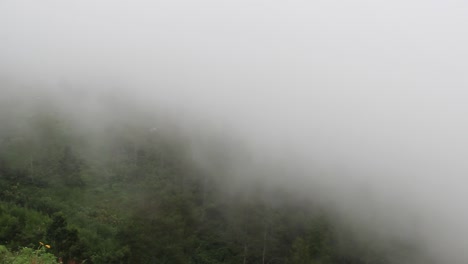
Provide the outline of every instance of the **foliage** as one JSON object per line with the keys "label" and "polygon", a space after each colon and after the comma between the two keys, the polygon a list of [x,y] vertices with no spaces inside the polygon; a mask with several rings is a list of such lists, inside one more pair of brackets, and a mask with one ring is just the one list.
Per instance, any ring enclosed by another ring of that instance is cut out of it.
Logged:
{"label": "foliage", "polygon": [[11,253],[4,245],[0,245],[0,263],[5,264],[29,264],[33,263],[38,264],[55,264],[59,263],[56,258],[53,254],[47,252],[47,247],[50,245],[44,245],[38,246],[40,247],[36,249],[28,248],[23,248],[19,251],[15,253]]}
{"label": "foliage", "polygon": [[53,216],[52,223],[48,227],[45,236],[46,240],[50,242],[53,246],[52,251],[55,255],[61,257],[66,263],[68,260],[79,259],[83,258],[84,249],[79,239],[77,229],[72,228],[68,228],[66,220],[62,214],[56,214]]}
{"label": "foliage", "polygon": [[[339,227],[330,220],[323,211],[307,202],[300,201],[291,193],[266,188],[259,185],[250,186],[250,190],[233,194],[226,191],[229,179],[221,161],[215,174],[202,171],[192,163],[184,142],[174,131],[157,133],[140,124],[114,124],[101,128],[102,134],[92,135],[73,126],[54,114],[38,113],[22,127],[0,136],[0,244],[1,263],[56,263],[57,257],[66,263],[249,263],[295,263],[299,264],[330,263],[385,263],[387,251],[374,249],[366,244],[362,246],[338,235]],[[33,250],[36,241],[47,241],[52,247]]]}

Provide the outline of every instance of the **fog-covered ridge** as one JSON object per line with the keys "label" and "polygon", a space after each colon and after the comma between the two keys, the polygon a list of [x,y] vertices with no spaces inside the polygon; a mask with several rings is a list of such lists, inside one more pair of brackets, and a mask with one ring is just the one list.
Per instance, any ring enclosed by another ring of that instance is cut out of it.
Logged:
{"label": "fog-covered ridge", "polygon": [[[252,180],[285,186],[303,197],[312,197],[336,213],[337,217],[354,226],[390,239],[417,240],[419,246],[439,263],[467,263],[464,247],[468,242],[464,231],[468,226],[467,194],[465,188],[467,133],[466,78],[467,39],[463,31],[467,25],[467,4],[457,1],[355,1],[347,3],[332,1],[294,1],[286,3],[278,1],[120,1],[6,1],[0,2],[0,117],[9,118],[5,113],[16,112],[27,117],[37,105],[49,105],[73,119],[80,126],[97,129],[96,124],[126,120],[135,120],[135,116],[150,116],[158,120],[172,120],[187,140],[194,160],[205,170],[217,171],[211,159],[221,156],[226,158],[230,173],[239,177],[238,186],[249,186]],[[211,152],[209,145],[218,142],[229,142],[225,155]],[[271,174],[264,171],[265,164],[273,164]],[[148,123],[148,130],[157,127]]]}

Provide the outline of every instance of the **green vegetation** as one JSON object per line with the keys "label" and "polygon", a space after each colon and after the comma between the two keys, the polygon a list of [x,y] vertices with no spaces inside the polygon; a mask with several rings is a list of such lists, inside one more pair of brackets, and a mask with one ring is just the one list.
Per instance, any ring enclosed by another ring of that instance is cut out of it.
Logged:
{"label": "green vegetation", "polygon": [[55,264],[59,263],[56,258],[53,254],[47,252],[48,248],[50,248],[50,245],[46,245],[41,242],[40,246],[36,249],[28,248],[24,248],[20,249],[17,253],[11,253],[5,246],[1,245],[0,248],[0,262],[7,264],[29,264],[33,263],[38,264]]}
{"label": "green vegetation", "polygon": [[[285,190],[268,188],[260,184],[251,186],[248,191],[229,191],[229,178],[223,174],[222,164],[218,173],[205,173],[192,162],[184,139],[172,131],[156,132],[147,127],[129,123],[104,124],[96,130],[79,128],[58,115],[41,113],[28,119],[19,117],[13,122],[3,123],[5,129],[0,129],[0,241],[0,263],[56,263],[59,259],[64,263],[258,263],[266,264],[289,263],[305,264],[320,263],[390,263],[389,252],[376,245],[371,248],[352,241],[353,236],[343,236],[345,232],[328,217],[326,211],[307,201],[297,199]],[[52,247],[38,246],[41,241]]]}

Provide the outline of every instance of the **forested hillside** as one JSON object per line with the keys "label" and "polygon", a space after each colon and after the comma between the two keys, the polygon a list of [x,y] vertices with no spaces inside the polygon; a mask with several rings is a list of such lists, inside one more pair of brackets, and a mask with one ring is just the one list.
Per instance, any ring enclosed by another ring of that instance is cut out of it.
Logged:
{"label": "forested hillside", "polygon": [[222,149],[230,147],[218,145],[213,160],[218,170],[207,171],[198,166],[191,155],[189,143],[175,127],[162,125],[154,127],[152,122],[124,121],[98,124],[94,128],[82,127],[60,112],[44,110],[26,114],[2,114],[0,137],[0,246],[0,263],[53,263],[60,260],[64,263],[258,263],[266,264],[283,263],[354,263],[402,263],[417,251],[401,241],[382,242],[356,234],[333,219],[333,215],[312,200],[300,198],[286,188],[276,187],[257,181],[245,182],[246,188],[234,187],[224,160]]}

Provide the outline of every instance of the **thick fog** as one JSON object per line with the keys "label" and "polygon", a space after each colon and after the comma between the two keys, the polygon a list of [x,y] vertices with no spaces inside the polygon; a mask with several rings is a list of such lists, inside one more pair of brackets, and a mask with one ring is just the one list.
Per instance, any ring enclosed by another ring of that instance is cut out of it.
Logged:
{"label": "thick fog", "polygon": [[[13,94],[32,100],[49,90],[63,106],[83,103],[81,110],[90,118],[103,100],[110,97],[150,112],[165,109],[186,122],[186,129],[197,134],[209,126],[229,138],[241,140],[249,151],[250,173],[255,172],[254,164],[273,161],[281,170],[294,172],[263,178],[296,188],[301,195],[317,195],[348,220],[384,235],[417,239],[419,246],[440,263],[468,263],[468,254],[465,248],[468,243],[468,76],[465,72],[468,68],[468,2],[454,0],[440,1],[264,1],[224,0],[176,1],[45,0],[41,1],[1,0],[0,8],[0,102],[10,102]],[[201,147],[193,153],[200,162],[209,167],[209,160]]]}

